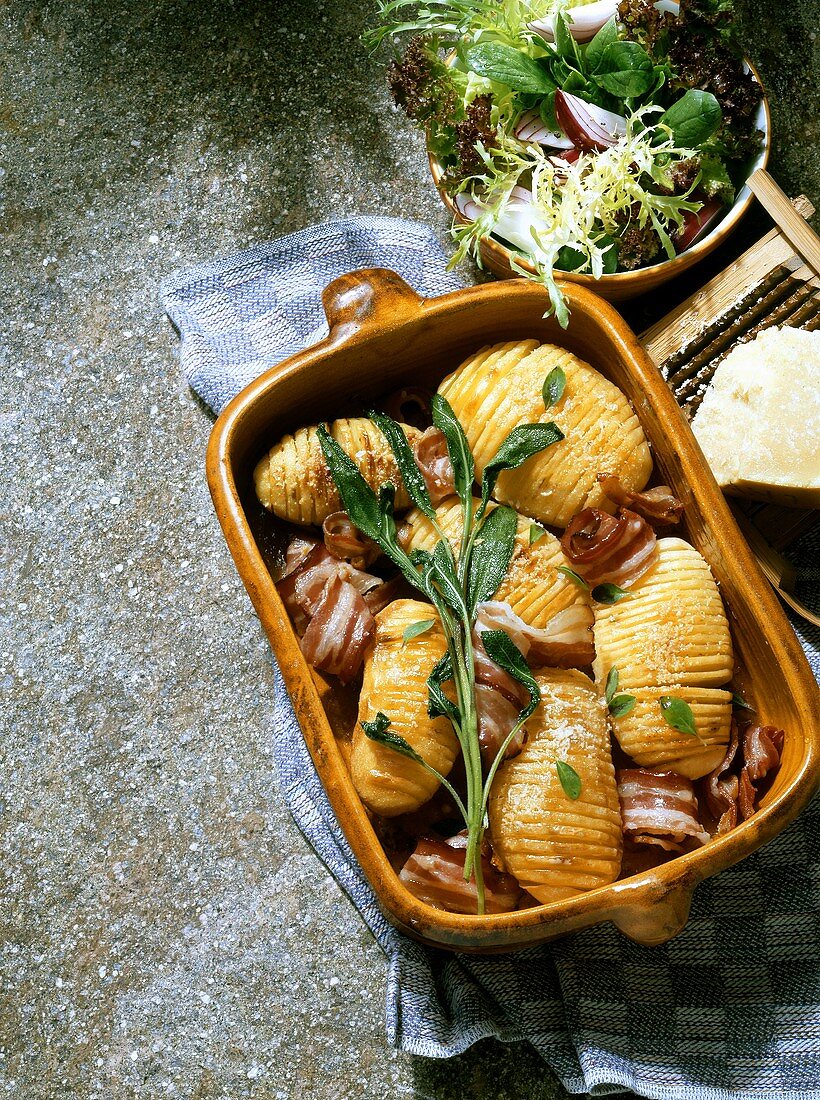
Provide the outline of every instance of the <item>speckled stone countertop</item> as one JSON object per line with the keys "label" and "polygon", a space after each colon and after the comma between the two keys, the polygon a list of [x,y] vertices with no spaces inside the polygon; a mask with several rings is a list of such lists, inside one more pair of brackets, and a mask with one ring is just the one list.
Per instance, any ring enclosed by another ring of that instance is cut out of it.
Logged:
{"label": "speckled stone countertop", "polygon": [[[7,0],[0,5],[0,156],[2,287],[0,510],[2,514],[0,816],[2,997],[0,1004],[0,1092],[20,1098],[424,1098],[537,1100],[565,1095],[529,1048],[487,1042],[446,1063],[431,1062],[390,1051],[383,1034],[384,963],[364,926],[291,824],[271,764],[272,670],[266,642],[224,545],[205,487],[203,461],[211,419],[179,375],[175,334],[158,310],[157,284],[167,272],[342,213],[381,213],[423,218],[445,233],[447,224],[425,171],[422,144],[388,103],[382,55],[368,57],[358,39],[372,12],[369,0],[261,1]],[[782,7],[756,0],[743,5],[745,39],[770,88],[775,126],[774,173],[785,188],[820,201],[817,0]]]}

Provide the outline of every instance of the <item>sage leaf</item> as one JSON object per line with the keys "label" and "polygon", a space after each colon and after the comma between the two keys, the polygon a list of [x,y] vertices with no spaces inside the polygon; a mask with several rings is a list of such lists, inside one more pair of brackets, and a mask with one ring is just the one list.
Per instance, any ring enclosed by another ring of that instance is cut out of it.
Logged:
{"label": "sage leaf", "polygon": [[510,432],[484,470],[482,480],[482,502],[486,505],[495,487],[499,474],[504,471],[518,468],[531,457],[564,438],[563,434],[554,422],[519,425]]}
{"label": "sage leaf", "polygon": [[402,638],[404,644],[425,633],[431,629],[435,624],[436,620],[432,619],[428,620],[418,621],[407,626],[403,632]]}
{"label": "sage leaf", "polygon": [[731,699],[733,707],[741,709],[744,709],[755,712],[755,708],[738,693],[733,693]]}
{"label": "sage leaf", "polygon": [[647,92],[655,82],[655,73],[652,61],[644,48],[638,42],[618,40],[607,45],[600,56],[593,78],[598,85],[611,94],[621,99],[634,98]]}
{"label": "sage leaf", "polygon": [[579,574],[569,567],[563,565],[557,567],[557,571],[565,575],[576,585],[583,590],[589,590],[589,586],[587,583]]}
{"label": "sage leaf", "polygon": [[600,63],[604,53],[608,46],[618,41],[617,20],[613,15],[600,29],[588,44],[586,50],[586,63],[588,70],[594,74]]}
{"label": "sage leaf", "polygon": [[685,700],[672,696],[662,696],[659,701],[662,714],[667,725],[687,735],[698,737],[693,712],[690,706]]}
{"label": "sage leaf", "polygon": [[367,483],[354,463],[335,440],[331,437],[324,424],[320,424],[316,430],[326,463],[340,495],[343,506],[351,521],[363,534],[377,542],[384,551],[389,554],[386,544],[395,533],[395,522],[380,505],[380,500]]}
{"label": "sage leaf", "polygon": [[548,409],[558,403],[563,395],[566,384],[566,376],[564,370],[560,367],[555,367],[547,375],[542,388],[542,394],[545,408]]}
{"label": "sage leaf", "polygon": [[502,84],[517,92],[544,96],[554,91],[556,86],[542,66],[517,48],[500,42],[479,43],[467,50],[464,56],[467,67],[479,75]]}
{"label": "sage leaf", "polygon": [[453,610],[462,615],[467,616],[467,610],[461,585],[455,571],[451,552],[448,545],[440,541],[436,546],[432,556],[433,565],[432,574],[444,598]]}
{"label": "sage leaf", "polygon": [[547,534],[546,530],[538,524],[532,523],[529,528],[529,545],[532,545],[537,542]]}
{"label": "sage leaf", "polygon": [[607,582],[598,585],[593,588],[591,593],[592,599],[599,603],[610,605],[614,604],[627,597],[629,593],[618,585]]}
{"label": "sage leaf", "polygon": [[669,127],[677,144],[687,148],[695,148],[703,144],[718,128],[723,120],[720,106],[714,95],[699,89],[688,89],[681,98],[657,119],[657,125]]}
{"label": "sage leaf", "polygon": [[581,793],[582,785],[580,777],[572,766],[561,760],[556,760],[555,765],[557,774],[562,787],[567,797],[572,800],[577,800]]}
{"label": "sage leaf", "polygon": [[530,671],[524,656],[506,632],[502,630],[482,631],[481,640],[487,653],[492,660],[526,688],[530,696],[529,702],[520,712],[518,722],[522,723],[527,720],[537,707],[541,697],[540,690]]}
{"label": "sage leaf", "polygon": [[435,427],[444,432],[447,442],[448,453],[453,467],[455,489],[463,504],[472,497],[472,489],[475,477],[474,460],[465,433],[452,408],[445,398],[438,394],[434,394],[431,401],[432,420]]}
{"label": "sage leaf", "polygon": [[430,717],[446,716],[458,727],[460,727],[461,715],[457,706],[447,697],[442,688],[443,683],[452,680],[454,676],[451,653],[447,651],[432,669],[427,681],[428,693],[428,713]]}
{"label": "sage leaf", "polygon": [[478,604],[492,597],[506,576],[515,547],[518,518],[516,512],[511,508],[499,506],[484,519],[474,542],[470,558],[467,582],[467,607],[472,618]]}
{"label": "sage leaf", "polygon": [[607,704],[611,703],[613,697],[617,691],[619,680],[619,673],[617,667],[613,666],[608,674],[605,687],[605,699]]}
{"label": "sage leaf", "polygon": [[387,415],[376,410],[368,410],[367,415],[381,431],[391,448],[407,492],[414,504],[429,518],[434,518],[435,512],[423,476],[415,460],[411,447],[401,426]]}
{"label": "sage leaf", "polygon": [[609,703],[609,709],[610,715],[614,718],[618,718],[623,716],[630,712],[636,705],[636,697],[628,694],[621,694],[613,697]]}

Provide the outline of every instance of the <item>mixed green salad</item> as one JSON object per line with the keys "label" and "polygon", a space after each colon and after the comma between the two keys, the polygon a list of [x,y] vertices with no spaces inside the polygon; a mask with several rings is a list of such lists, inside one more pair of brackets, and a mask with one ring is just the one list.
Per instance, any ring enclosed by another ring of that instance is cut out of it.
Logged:
{"label": "mixed green salad", "polygon": [[426,130],[429,150],[443,171],[439,182],[463,216],[452,229],[459,246],[454,262],[470,254],[480,263],[480,239],[492,235],[511,247],[513,268],[545,284],[560,324],[567,325],[568,309],[555,279],[563,271],[604,274],[630,270],[671,258],[700,240],[731,205],[764,141],[756,123],[763,90],[746,67],[736,40],[732,0],[600,0],[379,0],[381,23],[369,36],[375,44],[389,37],[403,50],[390,66],[389,81],[396,102]]}

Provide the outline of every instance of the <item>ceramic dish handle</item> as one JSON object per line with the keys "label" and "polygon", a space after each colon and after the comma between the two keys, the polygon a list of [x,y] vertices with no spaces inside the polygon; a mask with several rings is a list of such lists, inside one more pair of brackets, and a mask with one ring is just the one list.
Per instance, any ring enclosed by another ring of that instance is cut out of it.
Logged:
{"label": "ceramic dish handle", "polygon": [[643,946],[656,946],[664,943],[676,936],[687,923],[695,884],[684,881],[671,887],[661,887],[650,893],[643,893],[640,898],[627,896],[621,899],[621,904],[616,903],[604,918],[610,920],[628,938]]}
{"label": "ceramic dish handle", "polygon": [[322,301],[330,329],[328,342],[334,345],[355,339],[358,334],[375,326],[392,328],[420,310],[423,300],[397,273],[388,269],[372,268],[358,270],[341,276],[328,285],[323,292]]}

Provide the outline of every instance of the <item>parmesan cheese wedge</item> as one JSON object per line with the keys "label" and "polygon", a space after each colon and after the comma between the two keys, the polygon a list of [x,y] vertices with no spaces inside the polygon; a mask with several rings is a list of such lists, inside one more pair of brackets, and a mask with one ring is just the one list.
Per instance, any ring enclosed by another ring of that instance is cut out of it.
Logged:
{"label": "parmesan cheese wedge", "polygon": [[764,330],[753,341],[736,346],[719,365],[692,423],[692,429],[720,486],[728,493],[777,502],[791,507],[820,507],[820,332],[784,328]]}

